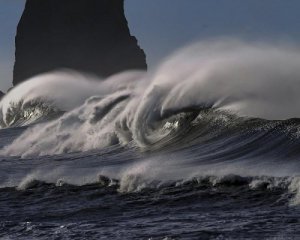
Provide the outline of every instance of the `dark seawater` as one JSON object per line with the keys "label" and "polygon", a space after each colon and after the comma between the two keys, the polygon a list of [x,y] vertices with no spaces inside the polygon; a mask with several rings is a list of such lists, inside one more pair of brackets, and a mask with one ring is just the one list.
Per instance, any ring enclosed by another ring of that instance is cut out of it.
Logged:
{"label": "dark seawater", "polygon": [[[300,213],[298,194],[300,187],[300,178],[288,176],[270,176],[257,174],[223,174],[221,170],[215,176],[206,169],[220,165],[224,167],[226,162],[231,167],[237,162],[249,162],[245,159],[253,158],[249,166],[245,163],[244,167],[251,169],[251,163],[264,159],[263,170],[267,171],[265,164],[280,166],[281,159],[285,158],[282,169],[288,165],[293,167],[294,172],[299,171],[299,164],[294,160],[299,154],[299,140],[293,138],[283,130],[298,126],[298,120],[263,124],[253,120],[244,131],[236,126],[225,134],[206,136],[205,140],[198,138],[195,129],[190,130],[188,142],[181,136],[175,149],[169,146],[158,152],[141,152],[131,148],[115,146],[100,150],[46,157],[37,157],[23,160],[18,157],[1,158],[0,165],[2,187],[0,191],[0,236],[4,239],[298,239],[300,235]],[[159,161],[173,161],[172,157],[179,155],[186,159],[177,160],[175,165],[161,166],[166,169],[155,177],[147,176],[143,170],[130,171],[119,179],[109,179],[102,175],[102,169],[108,169],[106,174],[133,166],[147,159],[159,159]],[[1,129],[1,144],[6,144],[23,132],[24,128]],[[193,176],[181,178],[180,176],[163,180],[165,175],[175,167],[177,172],[195,169]],[[207,162],[215,162],[211,165],[207,166]],[[201,165],[206,165],[202,170]]]}
{"label": "dark seawater", "polygon": [[235,41],[228,42],[204,43],[190,48],[170,58],[156,70],[148,73],[134,72],[123,73],[102,81],[94,81],[93,77],[71,71],[50,73],[36,77],[16,87],[0,101],[0,240],[51,239],[146,239],[156,240],[188,239],[300,239],[300,94],[300,53],[299,49],[258,44],[252,45]]}

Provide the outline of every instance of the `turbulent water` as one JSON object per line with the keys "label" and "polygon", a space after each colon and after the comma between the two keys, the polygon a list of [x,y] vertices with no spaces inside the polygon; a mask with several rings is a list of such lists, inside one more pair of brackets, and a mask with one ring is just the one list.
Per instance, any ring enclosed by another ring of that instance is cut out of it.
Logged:
{"label": "turbulent water", "polygon": [[147,73],[131,71],[100,80],[91,75],[65,70],[44,74],[29,80],[11,90],[0,102],[0,208],[0,237],[7,239],[294,239],[300,238],[300,108],[300,49],[292,46],[257,43],[249,43],[224,39],[220,41],[203,42],[179,51],[164,61],[158,68]]}

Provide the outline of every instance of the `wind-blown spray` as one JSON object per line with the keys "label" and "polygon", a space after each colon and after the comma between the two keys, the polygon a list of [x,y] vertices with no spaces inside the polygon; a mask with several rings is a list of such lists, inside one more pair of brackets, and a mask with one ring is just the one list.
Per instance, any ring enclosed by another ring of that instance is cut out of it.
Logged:
{"label": "wind-blown spray", "polygon": [[[18,106],[17,111],[24,110],[29,104],[33,109],[34,104],[42,102],[66,113],[56,120],[31,127],[13,143],[2,150],[3,155],[20,155],[24,156],[58,154],[66,152],[81,151],[105,147],[117,143],[126,144],[132,141],[138,146],[145,148],[159,142],[175,130],[182,119],[178,114],[203,110],[207,109],[225,112],[241,117],[276,120],[300,117],[298,106],[300,102],[300,50],[291,47],[259,43],[253,44],[232,40],[199,43],[178,52],[166,60],[154,71],[148,73],[138,72],[130,72],[117,75],[102,81],[95,81],[95,77],[72,72],[62,72],[50,73],[36,77],[16,87],[2,100],[0,105],[3,125],[8,126],[16,121],[12,115],[12,106]],[[177,115],[171,122],[166,121],[173,115]]]}

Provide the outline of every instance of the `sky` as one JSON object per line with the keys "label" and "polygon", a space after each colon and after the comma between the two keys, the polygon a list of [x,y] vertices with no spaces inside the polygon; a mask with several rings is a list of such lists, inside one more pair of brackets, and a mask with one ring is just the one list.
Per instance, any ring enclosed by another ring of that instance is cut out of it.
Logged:
{"label": "sky", "polygon": [[[125,4],[126,14],[132,34],[138,38],[139,44],[146,52],[148,63],[151,69],[160,63],[163,59],[176,50],[194,42],[213,38],[226,37],[233,37],[256,41],[263,41],[290,42],[294,44],[300,43],[300,20],[299,16],[300,8],[300,0],[125,0]],[[11,86],[14,57],[14,40],[17,24],[24,8],[25,0],[0,0],[0,89],[5,91]]]}

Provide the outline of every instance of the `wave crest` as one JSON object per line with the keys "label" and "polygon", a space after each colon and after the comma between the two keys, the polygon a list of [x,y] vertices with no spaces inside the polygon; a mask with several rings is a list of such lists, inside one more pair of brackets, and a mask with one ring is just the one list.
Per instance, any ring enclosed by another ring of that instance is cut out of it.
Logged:
{"label": "wave crest", "polygon": [[[25,157],[40,155],[49,155],[88,150],[101,148],[116,144],[126,145],[130,143],[145,150],[171,145],[180,140],[180,137],[195,133],[204,137],[204,132],[217,132],[221,134],[220,130],[233,126],[235,130],[237,125],[245,129],[250,126],[257,126],[259,121],[247,121],[256,118],[273,120],[277,119],[281,120],[300,116],[298,109],[300,101],[300,70],[300,50],[291,47],[257,43],[253,44],[246,43],[235,40],[222,40],[196,44],[175,54],[161,64],[158,69],[147,74],[138,72],[124,73],[110,78],[105,81],[98,83],[92,81],[86,76],[78,75],[63,73],[67,80],[57,79],[56,75],[46,75],[53,79],[49,82],[54,85],[58,83],[72,85],[72,89],[67,93],[54,95],[53,100],[63,99],[62,103],[56,104],[60,109],[69,111],[55,121],[45,124],[32,127],[12,143],[0,152],[4,155],[21,155]],[[46,88],[38,78],[25,83],[31,86],[38,83],[42,89]],[[16,88],[21,92],[25,85]],[[53,93],[53,89],[47,92],[49,96]],[[89,97],[84,104],[80,104]],[[209,133],[210,138],[214,134]]]}

